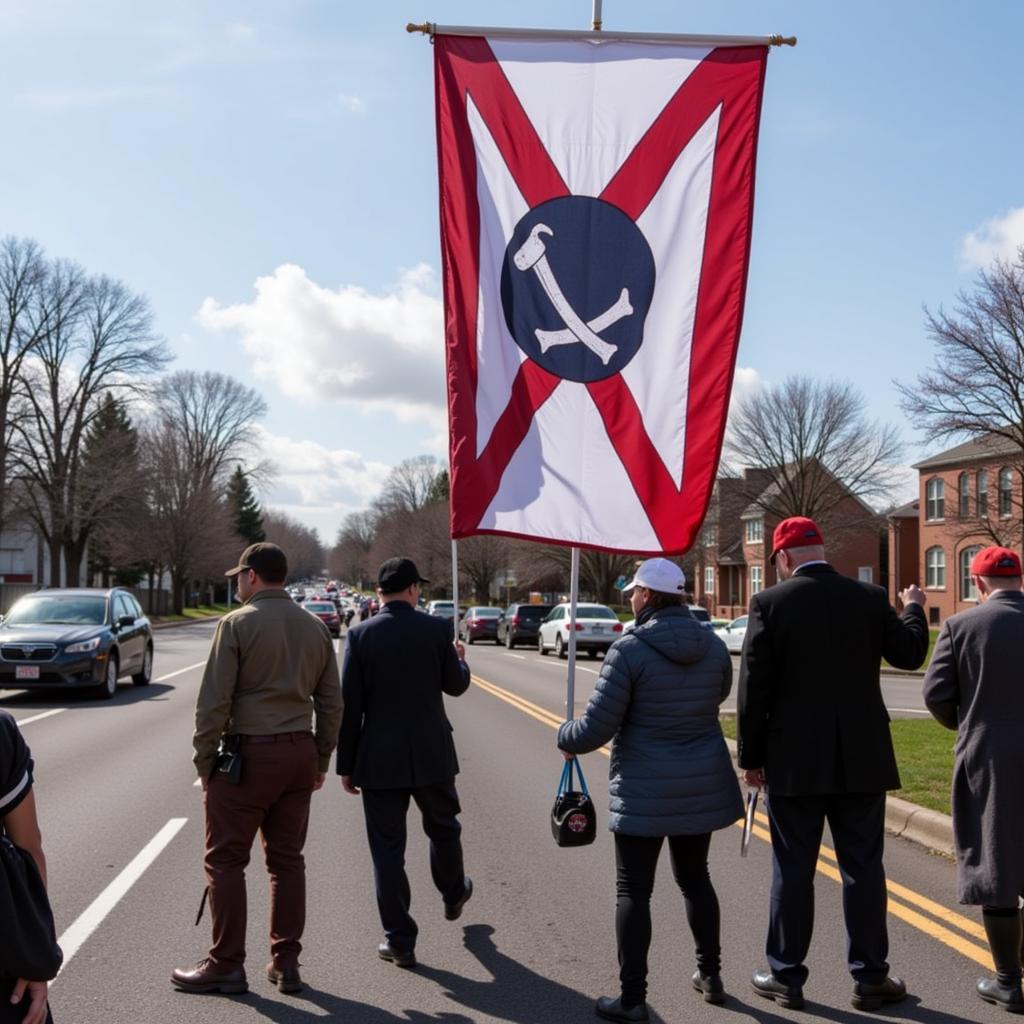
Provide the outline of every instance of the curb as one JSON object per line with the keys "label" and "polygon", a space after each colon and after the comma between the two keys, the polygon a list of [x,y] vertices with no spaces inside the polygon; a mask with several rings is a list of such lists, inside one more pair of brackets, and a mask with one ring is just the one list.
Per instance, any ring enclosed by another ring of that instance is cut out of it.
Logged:
{"label": "curb", "polygon": [[[952,820],[951,816],[925,808],[897,797],[886,795],[885,829],[889,834],[915,843],[927,849],[949,857],[954,857]],[[735,741],[725,736],[725,742],[735,763],[737,756],[737,746]]]}
{"label": "curb", "polygon": [[214,622],[223,617],[222,615],[215,615],[188,619],[181,621],[151,623],[151,629],[156,631],[190,626],[196,624]]}

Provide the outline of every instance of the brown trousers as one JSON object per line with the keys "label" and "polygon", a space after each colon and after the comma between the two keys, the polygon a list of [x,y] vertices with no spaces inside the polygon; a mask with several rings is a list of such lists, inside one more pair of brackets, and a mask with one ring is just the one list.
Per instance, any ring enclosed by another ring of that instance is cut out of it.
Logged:
{"label": "brown trousers", "polygon": [[242,966],[246,957],[247,902],[245,874],[255,836],[259,833],[270,878],[271,910],[270,933],[272,961],[280,968],[297,965],[305,921],[305,866],[302,852],[307,832],[310,800],[318,770],[318,756],[312,733],[285,733],[270,737],[243,737],[241,749],[243,762],[241,784],[233,785],[214,773],[205,793],[206,829],[205,867],[212,921],[212,945],[208,955],[213,964],[226,970]]}

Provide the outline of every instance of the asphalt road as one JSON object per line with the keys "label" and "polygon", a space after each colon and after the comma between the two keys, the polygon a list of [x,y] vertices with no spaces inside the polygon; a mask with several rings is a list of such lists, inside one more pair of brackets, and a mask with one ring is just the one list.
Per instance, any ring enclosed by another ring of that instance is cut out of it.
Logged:
{"label": "asphalt road", "polygon": [[[375,958],[380,934],[360,806],[332,776],[314,800],[307,854],[309,912],[302,971],[309,987],[298,997],[281,995],[265,982],[267,887],[257,846],[250,872],[249,995],[227,998],[178,994],[169,985],[169,972],[204,955],[209,923],[193,924],[201,892],[202,810],[190,763],[190,732],[195,695],[212,628],[201,625],[158,633],[155,681],[147,690],[124,686],[113,702],[92,701],[67,695],[5,694],[0,701],[21,723],[36,760],[36,785],[59,932],[69,959],[50,997],[58,1024],[175,1024],[180,1021],[301,1024],[326,1018],[367,1024],[501,1022],[529,1024],[591,1020],[594,996],[616,992],[613,846],[606,832],[589,848],[562,851],[551,840],[547,818],[562,763],[553,746],[554,727],[563,717],[565,665],[552,657],[477,645],[468,652],[477,682],[463,698],[448,701],[462,767],[460,778],[467,865],[477,890],[459,923],[444,922],[440,899],[431,887],[425,840],[413,830],[407,855],[420,931],[418,970],[405,972]],[[810,957],[806,1012],[785,1011],[751,993],[749,971],[762,964],[771,858],[763,818],[747,860],[739,858],[739,829],[718,832],[712,844],[712,872],[722,905],[725,983],[731,1000],[721,1009],[706,1005],[689,989],[693,947],[667,863],[663,863],[655,895],[650,1002],[654,1021],[777,1021],[815,1016],[841,1023],[864,1017],[850,1008],[837,875],[826,850],[820,864],[816,936]],[[936,1024],[998,1020],[1001,1013],[977,1001],[972,986],[988,959],[976,910],[956,906],[953,868],[947,861],[902,841],[890,840],[886,854],[892,889],[890,930],[893,970],[907,979],[913,996],[884,1016]],[[607,757],[597,752],[584,759],[597,806],[606,807]],[[576,696],[582,707],[592,686],[597,663],[582,659]]]}

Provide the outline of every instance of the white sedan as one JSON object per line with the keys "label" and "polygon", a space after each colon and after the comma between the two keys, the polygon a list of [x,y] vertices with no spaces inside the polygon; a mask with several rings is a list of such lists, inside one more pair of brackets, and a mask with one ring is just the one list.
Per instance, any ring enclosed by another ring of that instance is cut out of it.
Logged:
{"label": "white sedan", "polygon": [[[607,606],[581,603],[577,605],[576,634],[576,647],[578,652],[588,651],[593,658],[606,652],[613,642],[622,635],[623,626],[615,612]],[[538,652],[544,656],[553,649],[558,657],[565,659],[568,655],[570,604],[564,603],[554,607],[540,624],[538,635]]]}
{"label": "white sedan", "polygon": [[730,653],[741,653],[747,625],[747,616],[742,616],[733,620],[727,625],[714,630],[724,641]]}

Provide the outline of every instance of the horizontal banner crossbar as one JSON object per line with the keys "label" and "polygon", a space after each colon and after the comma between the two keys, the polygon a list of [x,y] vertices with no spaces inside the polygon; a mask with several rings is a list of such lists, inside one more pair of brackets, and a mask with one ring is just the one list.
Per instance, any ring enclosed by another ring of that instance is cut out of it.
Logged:
{"label": "horizontal banner crossbar", "polygon": [[441,25],[427,22],[420,24],[406,24],[407,32],[419,32],[429,35],[480,36],[491,38],[512,38],[585,40],[597,43],[616,41],[624,41],[717,47],[731,47],[796,45],[796,37],[784,37],[780,35],[762,36],[722,36],[606,31],[589,31]]}

